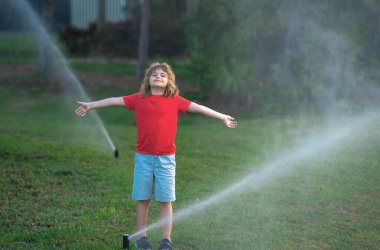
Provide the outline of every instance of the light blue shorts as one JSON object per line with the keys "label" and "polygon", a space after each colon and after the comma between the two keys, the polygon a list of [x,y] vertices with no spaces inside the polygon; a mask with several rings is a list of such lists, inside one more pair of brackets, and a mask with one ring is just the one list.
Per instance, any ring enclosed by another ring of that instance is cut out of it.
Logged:
{"label": "light blue shorts", "polygon": [[171,155],[153,155],[136,153],[135,158],[134,176],[132,198],[135,200],[150,200],[153,196],[153,185],[154,183],[155,195],[155,200],[162,202],[170,202],[175,200],[175,171],[176,165],[175,158],[175,154]]}

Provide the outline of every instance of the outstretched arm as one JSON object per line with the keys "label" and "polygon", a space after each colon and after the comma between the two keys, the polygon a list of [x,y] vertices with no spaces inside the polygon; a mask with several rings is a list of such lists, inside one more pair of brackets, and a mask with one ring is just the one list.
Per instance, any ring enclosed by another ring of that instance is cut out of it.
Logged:
{"label": "outstretched arm", "polygon": [[222,120],[225,124],[226,126],[230,128],[234,128],[237,126],[237,122],[234,119],[234,118],[228,115],[223,114],[209,108],[202,105],[197,104],[193,102],[192,101],[188,109],[189,112],[199,113],[206,116]]}
{"label": "outstretched arm", "polygon": [[105,107],[114,106],[122,106],[126,105],[124,103],[123,97],[113,97],[93,102],[82,102],[78,101],[77,103],[80,105],[75,111],[76,115],[79,116],[85,116],[89,110],[90,111],[92,109]]}

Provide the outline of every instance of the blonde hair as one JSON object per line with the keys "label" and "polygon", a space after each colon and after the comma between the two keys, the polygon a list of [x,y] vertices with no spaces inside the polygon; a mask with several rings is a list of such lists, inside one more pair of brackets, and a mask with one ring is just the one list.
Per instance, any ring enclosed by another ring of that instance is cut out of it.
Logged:
{"label": "blonde hair", "polygon": [[168,76],[168,82],[164,92],[163,96],[168,97],[173,97],[179,94],[179,90],[175,82],[175,75],[172,70],[170,65],[166,63],[161,63],[155,62],[157,63],[152,63],[148,68],[145,73],[144,79],[142,81],[140,89],[140,94],[143,98],[151,94],[151,89],[149,81],[150,76],[153,74],[154,70],[158,69],[159,68],[166,72]]}

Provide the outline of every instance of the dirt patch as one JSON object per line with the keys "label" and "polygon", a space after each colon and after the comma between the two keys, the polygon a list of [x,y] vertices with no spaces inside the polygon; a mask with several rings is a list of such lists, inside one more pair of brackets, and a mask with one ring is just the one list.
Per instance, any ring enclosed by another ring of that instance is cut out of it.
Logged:
{"label": "dirt patch", "polygon": [[[55,81],[54,77],[46,77],[39,73],[36,65],[28,64],[0,64],[0,84],[3,86],[8,86],[17,84],[17,86],[25,89],[26,90],[33,90],[38,91],[35,89],[41,86],[48,90],[57,91],[56,88],[51,87],[55,85]],[[107,88],[120,89],[128,89],[138,91],[140,87],[140,83],[137,82],[134,76],[126,75],[120,76],[110,75],[105,73],[93,72],[88,72],[73,70],[74,74],[82,84],[84,88],[89,90],[94,89],[103,89]],[[180,90],[184,93],[197,91],[198,87],[193,84],[185,82],[187,81],[178,80],[180,83]]]}
{"label": "dirt patch", "polygon": [[[34,93],[43,93],[47,95],[53,94],[54,95],[64,91],[59,83],[59,77],[47,77],[39,73],[36,65],[30,64],[0,64],[0,87],[12,87]],[[96,96],[103,93],[107,95],[110,91],[120,93],[120,95],[138,91],[141,84],[137,82],[134,76],[127,75],[119,76],[96,72],[88,72],[73,70],[74,74],[91,96]],[[177,79],[178,84],[182,95],[186,96],[191,100],[211,107],[215,109],[230,113],[244,112],[247,106],[245,103],[238,103],[245,99],[240,98],[232,100],[224,95],[219,94],[215,92],[207,101],[199,97],[199,86],[182,79]]]}
{"label": "dirt patch", "polygon": [[[55,80],[54,77],[47,77],[39,73],[36,65],[28,64],[0,64],[0,82],[3,87],[18,85],[16,86],[29,90],[34,88],[38,86],[42,86],[47,87],[50,85],[54,85]],[[135,87],[138,91],[139,85],[133,76],[116,76],[110,75],[103,73],[89,72],[73,71],[74,75],[78,78],[85,88],[89,88],[103,86],[113,88],[119,88],[128,87],[133,88]]]}
{"label": "dirt patch", "polygon": [[25,76],[32,75],[37,73],[37,68],[35,65],[29,64],[0,64],[0,79],[12,78]]}
{"label": "dirt patch", "polygon": [[124,87],[132,88],[136,88],[136,92],[139,88],[139,84],[136,80],[134,76],[117,76],[109,75],[104,73],[90,72],[74,71],[74,73],[77,77],[83,84],[86,87],[91,88],[97,86],[106,86],[116,88],[126,88]]}

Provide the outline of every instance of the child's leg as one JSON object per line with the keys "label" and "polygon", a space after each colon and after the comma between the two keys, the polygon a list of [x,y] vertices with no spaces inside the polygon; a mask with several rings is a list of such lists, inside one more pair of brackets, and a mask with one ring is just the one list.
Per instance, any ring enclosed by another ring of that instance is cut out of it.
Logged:
{"label": "child's leg", "polygon": [[172,206],[171,202],[158,202],[158,203],[160,210],[160,217],[161,219],[165,218],[165,223],[162,228],[162,236],[163,240],[165,238],[171,241],[172,222],[173,213]]}
{"label": "child's leg", "polygon": [[[150,201],[152,197],[153,183],[154,181],[152,160],[154,160],[154,156],[136,153],[135,157],[135,161],[134,176],[132,198],[137,201],[136,210],[136,224],[138,231],[144,230],[147,226],[148,214]],[[139,237],[146,236],[146,232],[145,232],[141,234],[140,233]]]}
{"label": "child's leg", "polygon": [[[150,200],[138,200],[137,203],[136,210],[137,231],[144,230],[147,226],[148,216],[149,206]],[[146,232],[145,232],[140,235],[139,236],[139,237],[146,236]]]}

